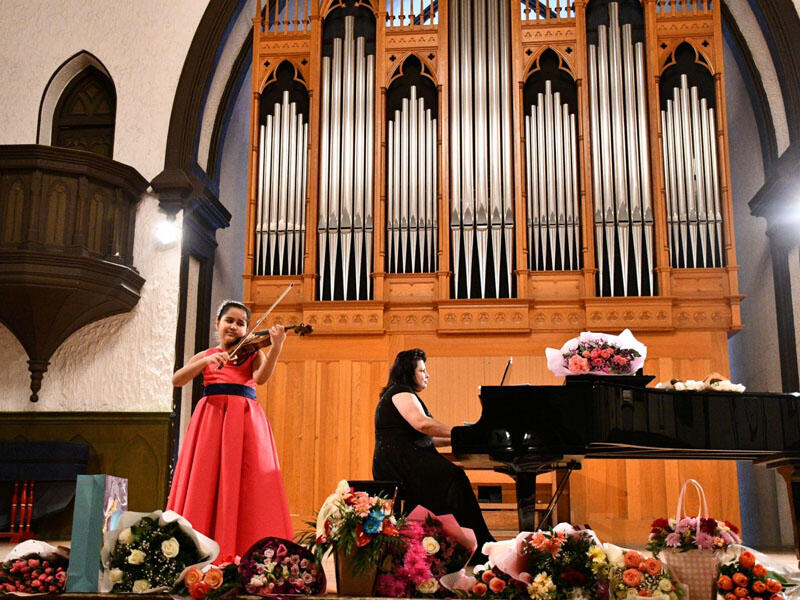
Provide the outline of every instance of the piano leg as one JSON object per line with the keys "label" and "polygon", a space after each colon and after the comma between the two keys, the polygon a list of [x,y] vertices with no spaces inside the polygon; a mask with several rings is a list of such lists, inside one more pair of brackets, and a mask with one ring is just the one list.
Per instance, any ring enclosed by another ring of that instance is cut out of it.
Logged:
{"label": "piano leg", "polygon": [[791,462],[777,467],[777,471],[784,479],[786,483],[791,511],[793,527],[795,553],[798,560],[798,565],[800,568],[800,524],[797,519],[800,518],[800,463]]}
{"label": "piano leg", "polygon": [[518,509],[519,531],[535,531],[536,527],[536,473],[526,472],[519,472],[514,474]]}

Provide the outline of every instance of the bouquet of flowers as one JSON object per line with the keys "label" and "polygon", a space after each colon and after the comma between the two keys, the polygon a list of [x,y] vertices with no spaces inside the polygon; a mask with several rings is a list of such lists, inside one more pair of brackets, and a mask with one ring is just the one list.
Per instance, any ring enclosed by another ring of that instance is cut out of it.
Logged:
{"label": "bouquet of flowers", "polygon": [[0,593],[30,594],[45,593],[60,593],[64,591],[66,582],[69,553],[67,549],[57,548],[43,542],[34,540],[28,540],[16,546],[10,551],[4,562],[0,564]]}
{"label": "bouquet of flowers", "polygon": [[735,384],[720,374],[715,372],[708,375],[707,377],[700,381],[688,379],[689,380],[672,379],[665,383],[660,381],[655,387],[662,389],[680,391],[713,391],[742,393],[747,388],[742,384]]}
{"label": "bouquet of flowers", "polygon": [[242,557],[239,567],[243,587],[248,594],[263,596],[276,595],[317,595],[325,592],[326,580],[323,568],[308,549],[288,540],[274,537],[267,537],[255,543]]}
{"label": "bouquet of flowers", "polygon": [[320,563],[326,553],[331,550],[351,558],[354,573],[362,573],[377,565],[386,547],[399,546],[403,543],[399,535],[398,522],[392,513],[393,501],[379,496],[371,496],[364,492],[355,492],[344,479],[338,484],[335,493],[328,497],[319,511],[314,532],[308,532],[300,538],[300,542],[309,547]]}
{"label": "bouquet of flowers", "polygon": [[[524,584],[527,597],[534,600],[571,600],[586,599],[605,595],[609,566],[606,554],[593,532],[576,528],[568,524],[560,524],[551,530],[520,533],[515,540],[484,545],[483,552],[489,555],[489,564],[492,577],[482,572],[481,579],[487,586],[486,590],[473,588],[473,594],[483,591],[487,594],[505,594],[512,597],[519,594],[520,587],[517,582]],[[512,587],[504,577],[498,577],[498,572],[508,575],[514,582]],[[501,581],[494,582],[494,577]]]}
{"label": "bouquet of flowers", "polygon": [[126,512],[120,520],[119,528],[105,534],[101,557],[104,569],[99,586],[101,592],[127,592],[142,593],[157,590],[171,589],[187,567],[194,566],[200,569],[217,557],[220,548],[217,543],[192,529],[188,521],[171,511],[156,511],[150,514]]}
{"label": "bouquet of flowers", "polygon": [[393,546],[388,552],[382,563],[377,582],[376,593],[381,596],[394,597],[408,597],[424,595],[434,595],[447,585],[441,581],[444,577],[463,569],[477,546],[476,538],[472,530],[460,527],[452,515],[436,516],[425,508],[418,506],[410,514],[407,521],[399,526],[399,533],[404,543],[400,546]]}
{"label": "bouquet of flowers", "polygon": [[629,375],[634,373],[643,365],[647,350],[646,346],[634,338],[630,330],[626,329],[617,336],[602,333],[582,332],[579,336],[568,341],[558,350],[546,347],[547,367],[557,376],[588,374],[605,375]]}
{"label": "bouquet of flowers", "polygon": [[202,569],[193,566],[185,570],[181,581],[175,586],[174,593],[181,596],[190,596],[196,600],[222,597],[238,589],[241,585],[239,570],[240,557],[229,556],[215,565],[207,565]]}
{"label": "bouquet of flowers", "polygon": [[[528,583],[514,578],[487,563],[483,565],[477,565],[473,572],[472,584],[467,593],[471,596],[510,600],[528,600],[533,596],[530,596],[528,590],[538,594],[540,584],[545,577],[537,575],[538,581],[534,584],[534,578]],[[552,590],[556,589],[552,585]]]}
{"label": "bouquet of flowers", "polygon": [[678,520],[663,518],[656,519],[651,525],[651,531],[646,549],[652,552],[657,557],[664,549],[672,549],[682,552],[698,549],[715,550],[722,550],[733,544],[740,544],[739,529],[733,524],[728,521],[718,521],[714,518],[704,517],[684,517]]}
{"label": "bouquet of flowers", "polygon": [[784,600],[783,590],[787,582],[783,577],[767,570],[765,566],[757,562],[754,554],[748,551],[744,551],[733,561],[720,565],[717,586],[720,593],[728,600],[740,600],[744,598],[751,598],[755,600]]}
{"label": "bouquet of flowers", "polygon": [[651,597],[655,600],[676,600],[683,595],[683,590],[676,583],[672,575],[665,568],[662,562],[656,558],[645,558],[638,552],[631,550],[625,552],[607,543],[606,549],[611,567],[609,574],[609,589],[611,600],[631,600],[635,597]]}

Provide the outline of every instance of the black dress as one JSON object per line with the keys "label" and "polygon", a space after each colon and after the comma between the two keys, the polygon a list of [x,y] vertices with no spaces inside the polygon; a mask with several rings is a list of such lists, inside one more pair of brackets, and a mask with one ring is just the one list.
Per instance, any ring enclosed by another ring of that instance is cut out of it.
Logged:
{"label": "black dress", "polygon": [[[405,500],[405,513],[410,512],[416,505],[421,505],[436,514],[453,514],[461,526],[472,528],[478,541],[477,554],[481,549],[484,542],[495,541],[486,525],[469,481],[464,471],[447,460],[435,449],[432,438],[414,429],[399,412],[392,401],[393,395],[404,392],[415,393],[410,386],[393,385],[381,396],[375,414],[375,448],[373,458],[373,477],[377,480],[387,480],[400,482]],[[417,397],[427,416],[431,415],[424,403]]]}

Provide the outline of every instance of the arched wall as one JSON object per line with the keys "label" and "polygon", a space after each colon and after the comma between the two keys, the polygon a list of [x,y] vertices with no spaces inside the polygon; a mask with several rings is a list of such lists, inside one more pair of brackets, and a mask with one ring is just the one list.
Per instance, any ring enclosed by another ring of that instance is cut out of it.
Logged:
{"label": "arched wall", "polygon": [[[205,5],[194,0],[180,0],[165,4],[157,0],[145,0],[101,6],[91,0],[75,2],[69,12],[53,11],[51,4],[43,0],[8,0],[2,8],[11,18],[0,22],[0,53],[4,58],[3,82],[0,86],[0,144],[28,144],[45,141],[40,137],[52,129],[39,121],[40,109],[43,116],[76,71],[96,61],[113,79],[118,97],[114,152],[114,159],[130,165],[149,180],[163,169],[169,121],[179,75]],[[134,264],[146,281],[138,303],[131,312],[88,325],[66,340],[53,356],[37,404],[29,402],[27,355],[7,328],[0,326],[0,344],[13,355],[0,365],[0,383],[4,391],[3,411],[68,411],[170,412],[172,408],[171,373],[173,369],[180,247],[160,247],[155,240],[155,228],[165,219],[156,196],[144,194],[137,209]]]}
{"label": "arched wall", "polygon": [[95,56],[85,50],[79,52],[64,62],[55,72],[48,83],[43,94],[39,110],[39,117],[36,143],[46,145],[52,145],[52,129],[54,113],[60,97],[73,79],[87,67],[94,66],[108,77],[113,84],[113,78],[106,68]]}

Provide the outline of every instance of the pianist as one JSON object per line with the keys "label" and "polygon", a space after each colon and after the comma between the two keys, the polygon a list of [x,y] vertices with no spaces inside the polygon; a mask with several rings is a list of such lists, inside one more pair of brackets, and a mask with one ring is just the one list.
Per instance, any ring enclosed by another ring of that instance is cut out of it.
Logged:
{"label": "pianist", "polygon": [[375,414],[375,448],[373,458],[373,477],[377,480],[388,480],[400,483],[405,503],[404,512],[408,512],[419,504],[437,514],[453,514],[461,525],[474,530],[478,543],[475,559],[481,560],[480,550],[485,542],[494,541],[486,525],[468,478],[462,470],[440,455],[434,445],[450,445],[451,427],[434,419],[418,395],[428,386],[429,376],[425,366],[426,355],[420,348],[399,352],[391,368],[386,386],[382,390]]}

